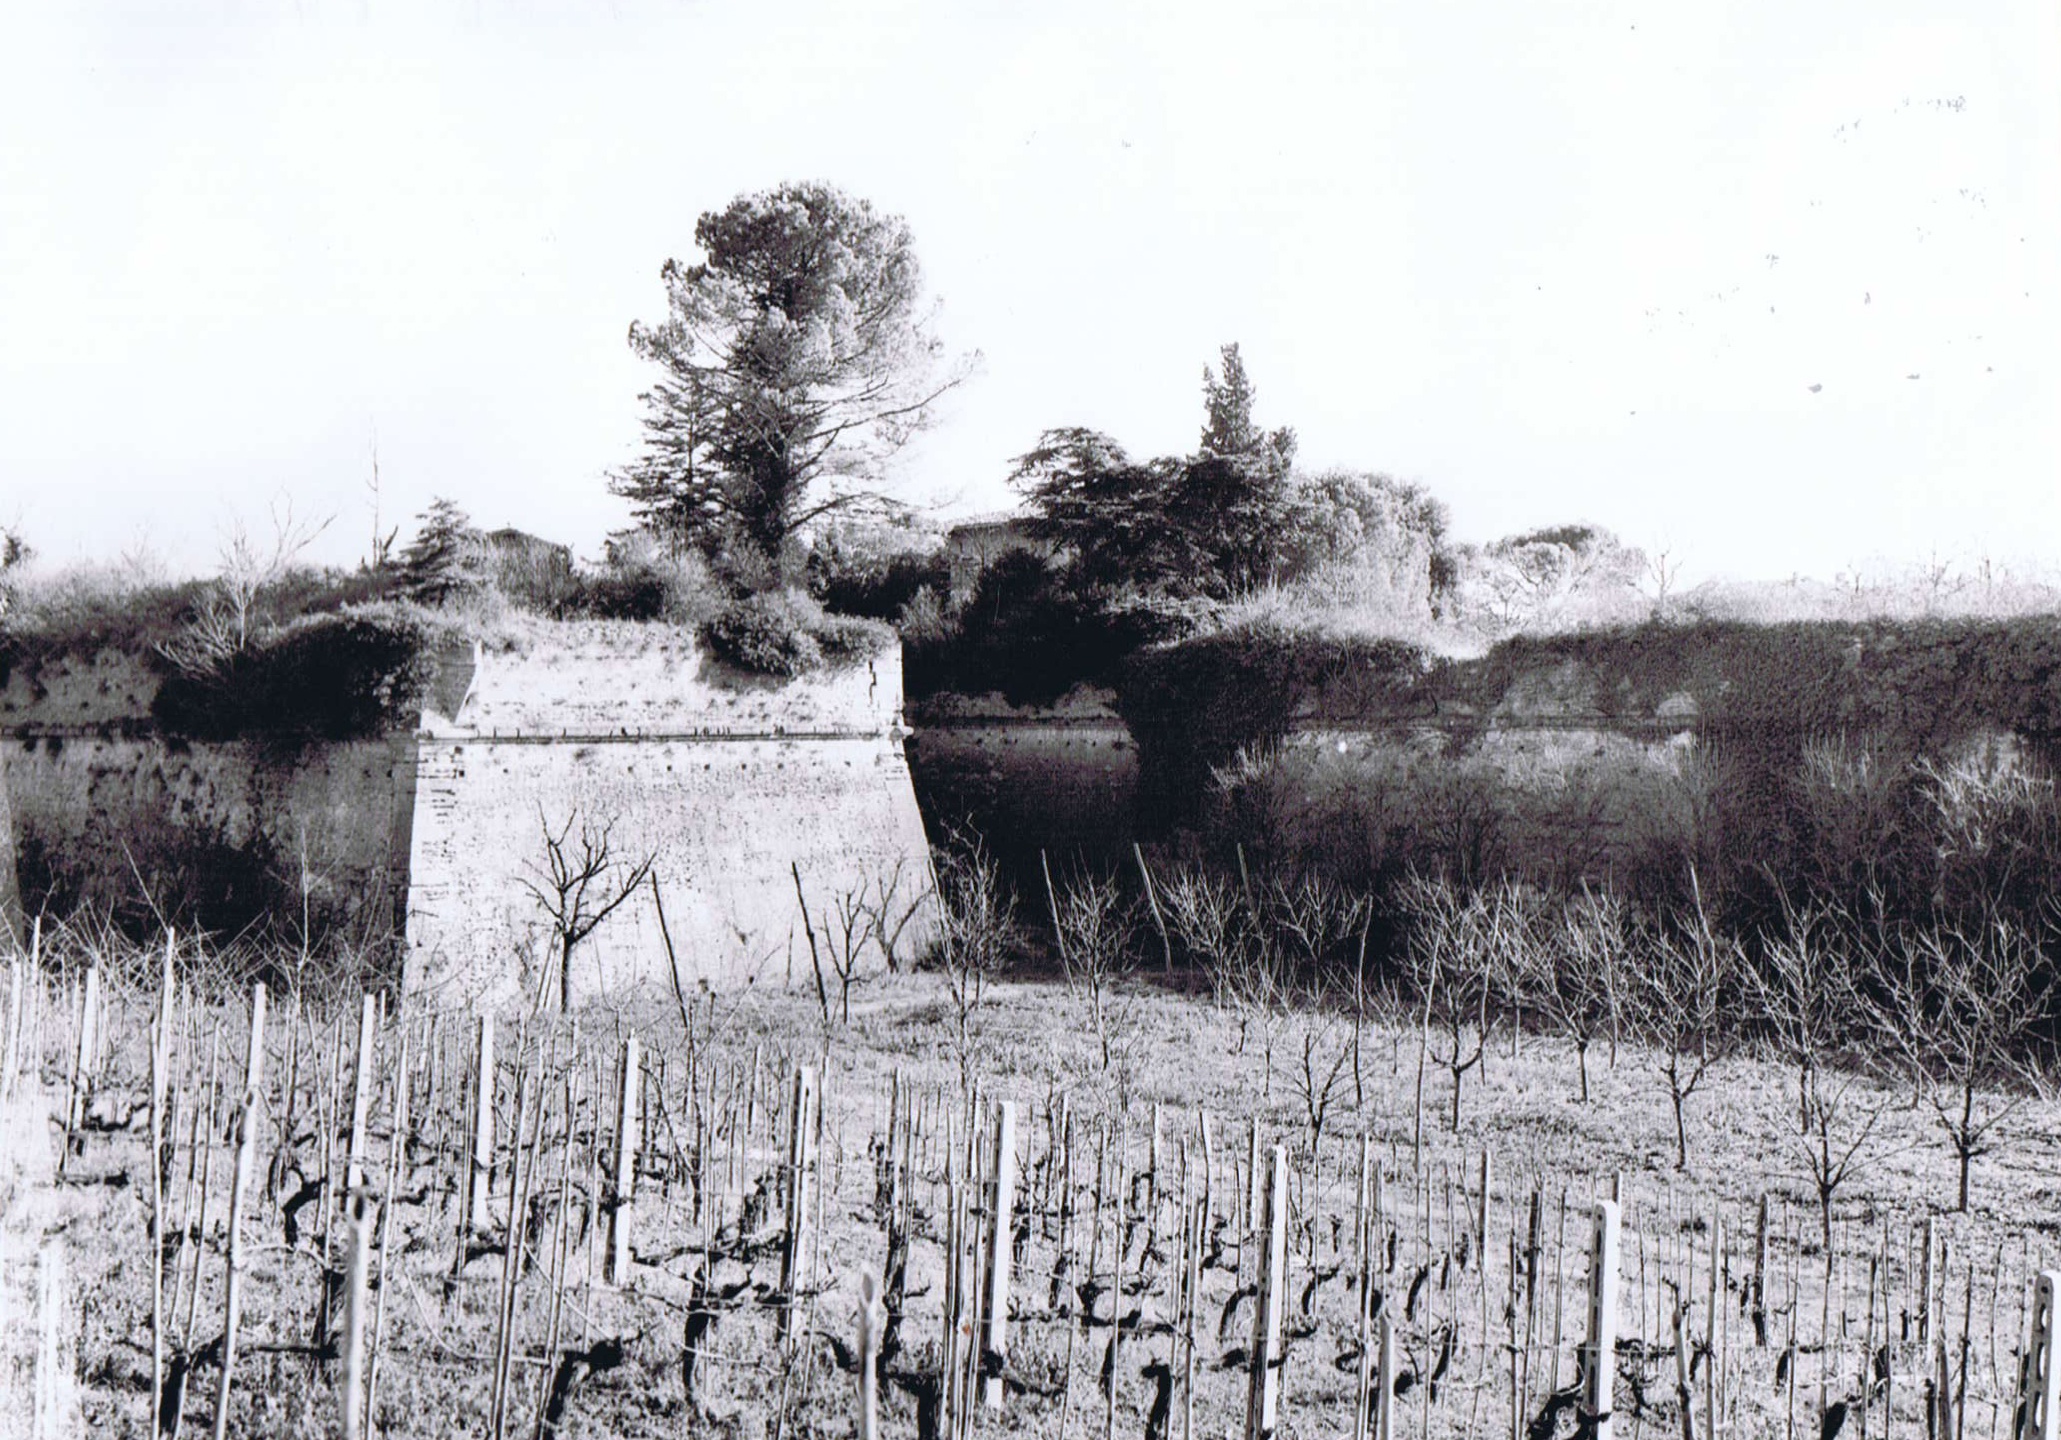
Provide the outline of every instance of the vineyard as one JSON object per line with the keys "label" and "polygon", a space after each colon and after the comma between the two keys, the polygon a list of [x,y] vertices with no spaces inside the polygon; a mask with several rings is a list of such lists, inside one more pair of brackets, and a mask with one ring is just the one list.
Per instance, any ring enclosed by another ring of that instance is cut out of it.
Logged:
{"label": "vineyard", "polygon": [[1575,1086],[1572,1045],[1518,1029],[1483,1056],[1466,1121],[1428,1126],[1411,1088],[1419,1037],[1404,1025],[1289,1013],[1264,1043],[1210,998],[1124,984],[1089,998],[1045,982],[997,985],[973,1025],[933,975],[886,975],[853,993],[846,1021],[801,994],[677,994],[638,1008],[524,1017],[409,1013],[372,994],[314,1000],[215,986],[169,942],[161,954],[109,970],[55,953],[16,957],[6,973],[0,1409],[11,1434],[410,1436],[862,1435],[957,1440],[984,1429],[1076,1440],[1189,1440],[1195,1436],[1639,1436],[2053,1436],[2051,1400],[2018,1414],[2025,1386],[2046,1387],[2055,1188],[2051,1107],[2031,1101],[2009,1113],[2011,1150],[1975,1166],[1975,1205],[1949,1214],[1955,1168],[1915,1104],[1880,1091],[1833,1204],[1821,1205],[1780,1067],[1750,1055],[1726,1059],[1677,1169],[1673,1119],[1650,1082],[1666,1058],[1628,1043]]}

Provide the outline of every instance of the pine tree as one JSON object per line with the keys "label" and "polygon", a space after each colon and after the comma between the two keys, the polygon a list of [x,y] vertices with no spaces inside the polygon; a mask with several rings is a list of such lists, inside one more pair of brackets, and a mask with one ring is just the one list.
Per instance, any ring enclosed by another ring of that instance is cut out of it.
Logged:
{"label": "pine tree", "polygon": [[422,524],[401,556],[401,591],[406,598],[428,605],[441,604],[484,583],[482,538],[458,503],[438,496],[420,517]]}

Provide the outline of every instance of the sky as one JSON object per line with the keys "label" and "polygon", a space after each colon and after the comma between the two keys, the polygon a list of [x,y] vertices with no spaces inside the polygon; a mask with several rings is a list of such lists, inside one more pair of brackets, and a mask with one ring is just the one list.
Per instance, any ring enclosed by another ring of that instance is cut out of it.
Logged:
{"label": "sky", "polygon": [[2061,565],[2061,10],[2053,0],[1449,1],[1435,4],[829,3],[105,4],[17,2],[0,29],[0,508],[53,563],[149,552],[176,573],[206,572],[230,526],[264,529],[273,506],[328,524],[309,556],[349,564],[368,551],[375,455],[381,525],[408,531],[433,496],[594,553],[629,517],[605,477],[635,454],[648,368],[625,343],[631,320],[661,318],[663,261],[691,259],[695,217],[783,179],[827,179],[910,222],[947,346],[982,361],[895,468],[898,493],[956,514],[1010,505],[1009,463],[1051,425],[1093,425],[1141,455],[1192,450],[1202,422],[1201,372],[1225,342],[1240,342],[1264,424],[1296,427],[1305,464],[1358,466],[1421,482],[1448,502],[1463,539],[1583,519],[1675,556],[1688,577],[1821,575],[1944,554]]}

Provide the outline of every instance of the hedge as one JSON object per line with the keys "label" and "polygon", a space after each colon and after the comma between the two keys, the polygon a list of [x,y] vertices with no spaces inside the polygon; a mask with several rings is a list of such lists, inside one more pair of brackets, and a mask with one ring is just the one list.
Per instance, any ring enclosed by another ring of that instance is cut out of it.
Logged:
{"label": "hedge", "polygon": [[365,738],[413,724],[433,677],[429,627],[404,612],[361,610],[305,618],[276,631],[210,671],[176,670],[165,678],[153,702],[153,716],[166,731],[199,739],[226,740],[255,735],[330,741]]}

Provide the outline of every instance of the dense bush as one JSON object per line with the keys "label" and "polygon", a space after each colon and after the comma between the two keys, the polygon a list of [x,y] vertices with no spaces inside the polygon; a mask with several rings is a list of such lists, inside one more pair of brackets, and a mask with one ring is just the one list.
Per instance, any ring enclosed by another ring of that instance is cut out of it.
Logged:
{"label": "dense bush", "polygon": [[904,611],[905,687],[913,697],[949,690],[974,694],[996,691],[1015,704],[1048,704],[1079,684],[1114,684],[1126,659],[1142,647],[1192,636],[1214,625],[1222,608],[1211,600],[1084,584],[1040,555],[1016,550],[1000,556],[983,571],[952,628],[933,626],[926,615]]}
{"label": "dense bush", "polygon": [[635,532],[611,539],[603,564],[596,571],[576,573],[574,590],[554,617],[655,622],[697,627],[713,619],[731,598],[698,552],[667,549],[646,533]]}
{"label": "dense bush", "polygon": [[409,612],[363,609],[301,619],[208,667],[175,669],[162,683],[153,704],[153,716],[170,733],[217,741],[255,735],[302,739],[352,739],[411,726],[432,678],[428,629]]}
{"label": "dense bush", "polygon": [[[79,566],[25,582],[0,631],[0,684],[18,667],[32,671],[45,661],[90,655],[106,650],[142,656],[161,663],[160,647],[174,643],[218,590],[214,581],[160,582],[119,568]],[[325,614],[382,598],[391,587],[390,578],[360,570],[292,566],[259,586],[252,598],[249,620],[253,632],[279,627],[306,615]]]}
{"label": "dense bush", "polygon": [[828,616],[804,593],[785,590],[756,593],[733,601],[702,627],[703,642],[720,658],[744,670],[772,676],[794,677],[827,667],[838,668],[881,653],[893,642],[893,631],[883,623],[857,618]]}
{"label": "dense bush", "polygon": [[1393,707],[1413,703],[1433,672],[1431,656],[1410,642],[1272,625],[1245,625],[1139,651],[1123,668],[1117,706],[1139,747],[1138,803],[1141,826],[1151,833],[1194,820],[1214,770],[1245,752],[1263,752],[1287,735],[1295,708],[1322,691],[1350,690],[1362,706],[1377,696]]}
{"label": "dense bush", "polygon": [[924,586],[942,595],[951,589],[950,559],[941,549],[886,552],[837,536],[825,536],[812,546],[807,555],[805,569],[808,591],[826,610],[839,614],[894,622]]}

